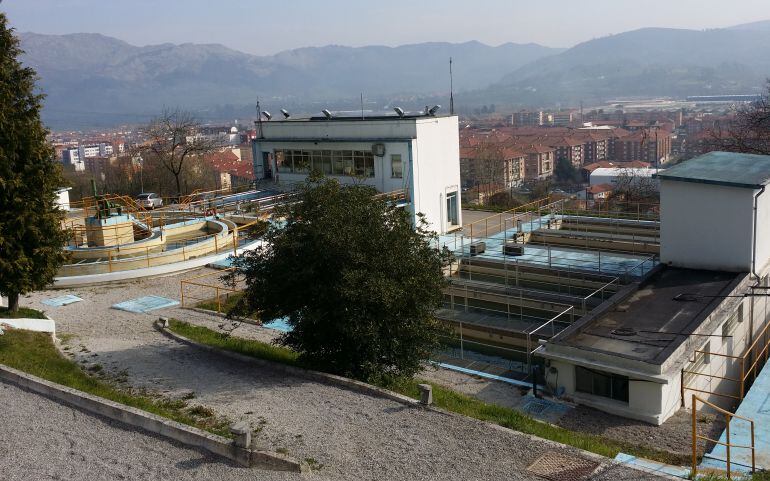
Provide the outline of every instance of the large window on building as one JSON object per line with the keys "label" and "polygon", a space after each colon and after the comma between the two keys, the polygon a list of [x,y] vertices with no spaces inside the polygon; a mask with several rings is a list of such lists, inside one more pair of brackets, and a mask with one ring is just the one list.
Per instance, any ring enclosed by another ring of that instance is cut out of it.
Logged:
{"label": "large window on building", "polygon": [[403,178],[403,168],[401,156],[400,154],[392,154],[391,157],[391,178]]}
{"label": "large window on building", "polygon": [[629,381],[628,377],[597,370],[589,369],[579,366],[575,366],[576,386],[576,391],[589,394],[610,398],[619,401],[628,403],[629,398]]}
{"label": "large window on building", "polygon": [[458,196],[457,192],[446,193],[446,205],[447,221],[448,225],[453,226],[459,225],[458,214]]}
{"label": "large window on building", "polygon": [[281,149],[275,151],[278,172],[289,173],[308,174],[312,171],[320,172],[326,175],[334,175],[368,177],[374,177],[374,157],[371,151],[335,150],[295,150]]}

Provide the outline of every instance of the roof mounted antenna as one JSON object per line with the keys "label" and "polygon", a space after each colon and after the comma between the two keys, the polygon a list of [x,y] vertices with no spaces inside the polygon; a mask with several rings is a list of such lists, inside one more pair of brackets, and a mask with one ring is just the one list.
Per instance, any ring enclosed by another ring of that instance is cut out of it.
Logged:
{"label": "roof mounted antenna", "polygon": [[450,87],[450,115],[454,115],[454,109],[453,88],[453,74],[452,67],[453,61],[452,57],[450,57],[449,61],[449,65]]}

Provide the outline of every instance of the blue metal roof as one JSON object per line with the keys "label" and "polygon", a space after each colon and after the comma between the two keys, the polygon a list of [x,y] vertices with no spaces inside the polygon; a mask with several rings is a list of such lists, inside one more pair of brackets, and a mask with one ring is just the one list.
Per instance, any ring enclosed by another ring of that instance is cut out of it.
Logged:
{"label": "blue metal roof", "polygon": [[687,182],[701,183],[758,189],[770,183],[770,156],[727,152],[711,152],[689,160],[670,168],[669,168],[655,176],[660,179]]}

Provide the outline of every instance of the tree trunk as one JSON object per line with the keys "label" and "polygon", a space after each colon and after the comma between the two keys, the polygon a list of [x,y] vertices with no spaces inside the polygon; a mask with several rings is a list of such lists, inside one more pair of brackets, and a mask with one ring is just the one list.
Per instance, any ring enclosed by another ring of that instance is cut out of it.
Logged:
{"label": "tree trunk", "polygon": [[8,310],[10,313],[14,313],[18,312],[19,304],[19,294],[17,293],[9,293],[8,296]]}
{"label": "tree trunk", "polygon": [[174,173],[176,186],[176,192],[177,202],[180,202],[181,197],[182,193],[181,189],[180,174],[178,173]]}

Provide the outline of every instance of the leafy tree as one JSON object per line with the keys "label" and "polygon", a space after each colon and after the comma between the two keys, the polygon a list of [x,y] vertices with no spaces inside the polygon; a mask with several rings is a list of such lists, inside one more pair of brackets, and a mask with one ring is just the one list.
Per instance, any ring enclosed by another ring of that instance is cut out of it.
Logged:
{"label": "leafy tree", "polygon": [[62,230],[63,213],[55,207],[56,190],[62,183],[60,168],[54,159],[54,153],[46,139],[47,132],[40,120],[42,96],[35,93],[36,73],[31,68],[23,68],[17,57],[22,53],[18,40],[8,26],[6,15],[0,12],[0,291],[9,298],[9,309],[13,312],[18,310],[19,295],[44,287],[52,281],[59,266],[64,262],[66,257],[62,248],[66,242],[66,232]]}
{"label": "leafy tree", "polygon": [[556,181],[567,184],[573,184],[580,183],[582,179],[580,172],[566,157],[562,156],[556,160],[556,163],[554,169],[554,177]]}
{"label": "leafy tree", "polygon": [[435,249],[436,235],[427,231],[424,220],[415,229],[408,213],[375,196],[375,189],[361,184],[341,186],[337,180],[308,181],[300,190],[301,201],[284,207],[279,214],[285,217],[285,225],[271,227],[266,234],[264,246],[237,259],[236,263],[245,279],[246,287],[242,301],[230,315],[259,311],[263,323],[285,317],[293,330],[280,338],[279,342],[297,351],[302,361],[314,368],[369,381],[386,381],[411,376],[420,369],[420,365],[438,345],[443,326],[433,317],[434,310],[440,306],[445,282],[443,271],[451,256],[448,251]]}

